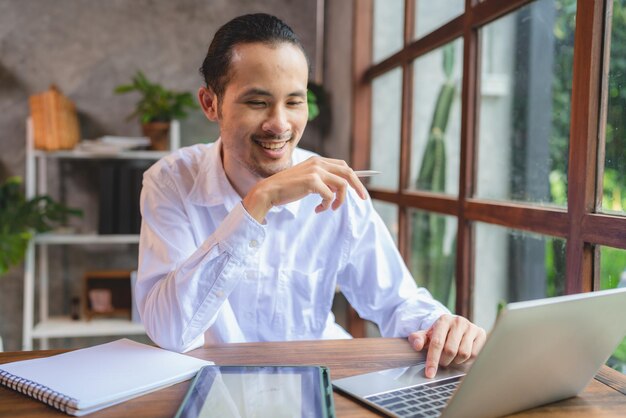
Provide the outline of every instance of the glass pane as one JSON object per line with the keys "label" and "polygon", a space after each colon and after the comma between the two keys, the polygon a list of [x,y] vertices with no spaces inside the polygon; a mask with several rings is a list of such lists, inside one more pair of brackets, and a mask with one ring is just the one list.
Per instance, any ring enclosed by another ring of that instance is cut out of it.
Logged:
{"label": "glass pane", "polygon": [[460,151],[461,99],[463,56],[463,39],[458,39],[419,58],[414,61],[413,122],[411,153],[411,171],[409,188],[453,194],[458,194],[458,186]]}
{"label": "glass pane", "polygon": [[436,1],[428,0],[418,0],[415,12],[415,34],[416,38],[420,38],[460,15],[464,13],[465,0],[440,0]]}
{"label": "glass pane", "polygon": [[605,212],[617,212],[623,214],[626,210],[626,116],[623,111],[626,107],[626,0],[614,0],[613,5],[610,51],[610,60],[608,80],[608,95],[606,129],[605,146],[605,161],[603,181],[603,192],[602,207]]}
{"label": "glass pane", "polygon": [[483,223],[476,223],[475,230],[476,255],[475,262],[475,283],[473,301],[475,322],[486,329],[490,329],[494,323],[499,306],[507,303],[556,296],[564,294],[565,282],[565,253],[566,241],[559,238],[535,234]]}
{"label": "glass pane", "polygon": [[375,0],[373,7],[373,61],[378,62],[398,51],[403,47],[404,33],[404,0]]}
{"label": "glass pane", "polygon": [[[610,289],[618,287],[626,287],[626,250],[619,249],[608,247],[600,247],[600,285],[601,289]],[[607,365],[623,373],[626,373],[626,337],[622,342],[607,362]],[[607,318],[607,321],[612,321],[616,318]]]}
{"label": "glass pane", "polygon": [[372,120],[370,166],[372,170],[378,170],[382,173],[370,179],[370,186],[398,189],[400,144],[402,69],[397,68],[373,80],[372,89]]}
{"label": "glass pane", "polygon": [[427,288],[435,298],[441,302],[454,312],[456,295],[455,276],[456,254],[457,218],[409,208],[410,234],[410,241],[411,253],[409,267],[418,285]]}
{"label": "glass pane", "polygon": [[375,210],[380,216],[386,225],[389,230],[397,247],[398,245],[398,206],[395,204],[382,201],[378,200],[372,200],[373,205]]}
{"label": "glass pane", "polygon": [[479,101],[480,116],[478,138],[478,155],[476,196],[481,198],[518,201],[563,206],[567,203],[567,173],[575,14],[576,0],[538,0],[484,27],[481,31],[481,89]]}

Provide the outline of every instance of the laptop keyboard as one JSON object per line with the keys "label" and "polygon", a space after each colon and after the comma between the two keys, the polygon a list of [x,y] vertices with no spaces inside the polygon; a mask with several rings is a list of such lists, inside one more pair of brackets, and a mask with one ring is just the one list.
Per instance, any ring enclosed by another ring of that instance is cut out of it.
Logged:
{"label": "laptop keyboard", "polygon": [[452,395],[460,383],[461,377],[451,379],[397,390],[367,397],[365,399],[383,408],[393,415],[404,418],[438,417]]}

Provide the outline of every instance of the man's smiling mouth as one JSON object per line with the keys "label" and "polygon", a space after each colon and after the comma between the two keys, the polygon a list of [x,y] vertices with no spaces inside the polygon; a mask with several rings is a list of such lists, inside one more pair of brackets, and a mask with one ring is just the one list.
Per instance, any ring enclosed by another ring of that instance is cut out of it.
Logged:
{"label": "man's smiling mouth", "polygon": [[283,149],[287,144],[293,140],[293,134],[285,134],[278,136],[268,136],[252,135],[252,139],[254,143],[255,143],[264,149],[271,151],[279,151]]}
{"label": "man's smiling mouth", "polygon": [[270,150],[279,150],[285,147],[285,145],[291,140],[287,141],[277,142],[265,142],[254,140],[254,142],[262,147],[262,148]]}

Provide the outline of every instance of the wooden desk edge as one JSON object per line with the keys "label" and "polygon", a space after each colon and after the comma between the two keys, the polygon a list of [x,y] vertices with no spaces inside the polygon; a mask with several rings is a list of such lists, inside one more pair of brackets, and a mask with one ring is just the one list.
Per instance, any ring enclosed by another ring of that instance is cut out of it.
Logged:
{"label": "wooden desk edge", "polygon": [[[218,364],[250,364],[254,363],[269,364],[302,363],[302,357],[306,357],[308,364],[319,364],[326,363],[330,368],[334,379],[350,375],[393,367],[398,367],[418,361],[423,354],[417,353],[402,339],[371,339],[336,340],[259,343],[219,344],[195,350],[187,354],[197,358],[212,359]],[[138,413],[137,417],[164,417],[173,415],[189,385],[188,381],[154,394],[145,396],[119,406],[99,411],[96,415],[103,418],[128,416]],[[603,365],[591,382],[596,391],[600,390],[608,395],[611,400],[596,416],[611,417],[622,416],[622,409],[626,403],[621,399],[626,393],[626,376]],[[36,401],[29,403],[17,396],[12,396],[0,409],[5,412],[12,411],[13,416],[46,418],[56,416],[57,412]],[[335,391],[335,407],[339,416],[350,418],[374,417],[375,414],[354,401]],[[61,353],[70,350],[50,350],[42,351],[0,353],[0,363],[43,357]],[[582,405],[587,414],[595,404],[589,406],[585,397],[564,401],[569,403],[566,410],[572,412]],[[548,406],[541,409],[541,416],[559,416],[560,409]],[[250,357],[250,353],[259,349],[259,344],[265,348],[262,359]],[[598,392],[590,391],[597,397]]]}

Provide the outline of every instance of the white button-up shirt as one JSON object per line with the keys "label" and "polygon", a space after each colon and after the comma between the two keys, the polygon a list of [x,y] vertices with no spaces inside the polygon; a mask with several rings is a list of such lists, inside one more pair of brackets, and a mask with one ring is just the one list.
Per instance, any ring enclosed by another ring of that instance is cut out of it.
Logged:
{"label": "white button-up shirt", "polygon": [[[337,211],[328,210],[316,215],[314,208],[322,201],[318,195],[310,195],[300,200],[269,210],[264,224],[260,224],[247,213],[225,174],[220,156],[221,140],[212,145],[200,144],[181,149],[157,162],[145,173],[141,198],[142,224],[139,251],[139,265],[135,296],[141,317],[150,338],[164,348],[182,352],[213,342],[277,341],[281,340],[351,338],[336,322],[331,307],[337,285],[360,316],[378,324],[383,336],[405,336],[414,331],[428,328],[441,314],[449,312],[423,288],[418,288],[406,267],[386,227],[373,208],[370,200],[362,201],[351,188],[344,203]],[[315,154],[296,148],[292,163],[297,164]]]}

